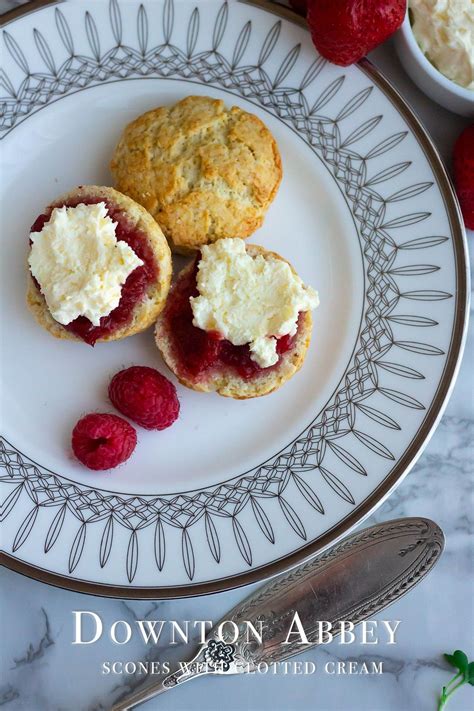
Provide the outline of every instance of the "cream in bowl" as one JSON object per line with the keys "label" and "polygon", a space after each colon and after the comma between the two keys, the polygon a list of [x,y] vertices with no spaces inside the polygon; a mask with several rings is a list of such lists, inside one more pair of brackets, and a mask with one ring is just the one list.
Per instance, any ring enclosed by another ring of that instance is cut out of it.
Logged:
{"label": "cream in bowl", "polygon": [[395,38],[396,47],[402,64],[415,83],[431,98],[448,109],[467,116],[474,116],[474,0],[409,0],[406,18]]}
{"label": "cream in bowl", "polygon": [[474,0],[409,0],[409,12],[413,33],[421,49],[429,60],[444,76],[463,87],[474,90]]}

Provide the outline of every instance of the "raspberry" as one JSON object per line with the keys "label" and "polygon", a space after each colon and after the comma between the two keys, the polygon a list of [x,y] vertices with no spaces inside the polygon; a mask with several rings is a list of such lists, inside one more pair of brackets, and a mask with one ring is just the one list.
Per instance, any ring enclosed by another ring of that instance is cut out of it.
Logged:
{"label": "raspberry", "polygon": [[474,124],[470,124],[459,136],[454,146],[453,159],[454,181],[464,220],[466,227],[470,229],[474,229]]}
{"label": "raspberry", "polygon": [[406,0],[307,0],[307,18],[313,41],[319,53],[328,60],[339,65],[346,66],[359,60],[370,51],[383,42],[401,26],[406,13]]}
{"label": "raspberry", "polygon": [[136,432],[132,425],[114,414],[103,414],[93,413],[85,416],[78,421],[72,432],[72,448],[75,455],[80,462],[89,468],[95,470],[111,469],[126,461],[134,451],[137,440]]}
{"label": "raspberry", "polygon": [[116,409],[146,429],[153,430],[162,430],[170,426],[177,419],[180,408],[175,386],[165,377],[153,368],[141,366],[132,366],[116,374],[112,379],[109,386],[109,397]]}

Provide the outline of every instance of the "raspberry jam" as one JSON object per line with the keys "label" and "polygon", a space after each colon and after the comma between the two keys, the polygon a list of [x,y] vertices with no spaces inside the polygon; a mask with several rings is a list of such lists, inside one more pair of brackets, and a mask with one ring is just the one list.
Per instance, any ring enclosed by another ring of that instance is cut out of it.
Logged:
{"label": "raspberry jam", "polygon": [[194,268],[188,275],[180,280],[179,288],[174,290],[172,298],[168,300],[165,311],[165,318],[175,357],[178,361],[182,370],[193,378],[203,377],[210,369],[231,368],[241,377],[248,380],[264,372],[268,372],[277,367],[282,355],[292,348],[295,340],[295,336],[283,336],[277,340],[277,351],[280,357],[278,363],[267,368],[260,367],[250,356],[250,350],[248,345],[236,346],[229,341],[220,337],[218,333],[207,332],[192,325],[193,316],[190,297],[199,295],[196,283],[197,265],[197,259]]}
{"label": "raspberry jam", "polygon": [[[53,208],[63,206],[74,207],[80,204],[96,204],[103,201],[106,205],[109,217],[116,223],[116,238],[127,243],[144,263],[135,269],[128,277],[122,287],[121,296],[118,306],[107,315],[101,318],[99,326],[94,326],[85,316],[80,316],[63,327],[93,347],[97,340],[113,333],[120,328],[125,327],[131,320],[134,308],[143,298],[149,286],[157,280],[158,268],[146,235],[131,224],[126,213],[116,205],[102,198],[91,196],[78,198],[59,204],[55,204],[49,207],[46,212],[38,217],[31,228],[31,232],[39,232],[50,218]],[[39,284],[34,280],[36,287],[40,289]]]}

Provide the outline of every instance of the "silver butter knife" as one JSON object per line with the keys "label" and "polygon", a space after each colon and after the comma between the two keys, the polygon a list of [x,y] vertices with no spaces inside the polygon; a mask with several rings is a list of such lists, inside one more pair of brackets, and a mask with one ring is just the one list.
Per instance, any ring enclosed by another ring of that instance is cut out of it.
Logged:
{"label": "silver butter knife", "polygon": [[[330,622],[334,631],[341,621],[358,623],[373,616],[398,599],[416,585],[434,567],[444,548],[444,537],[440,528],[432,521],[422,518],[403,518],[382,523],[353,534],[319,556],[270,581],[226,614],[223,620],[235,622],[240,633],[236,642],[226,639],[226,633],[235,637],[235,627],[228,623],[222,627],[219,636],[219,623],[212,628],[205,643],[191,660],[161,680],[142,687],[114,705],[112,711],[126,711],[164,692],[205,674],[237,674],[255,670],[261,663],[274,664],[318,645],[318,621]],[[309,643],[302,645],[300,635],[292,635],[288,644],[284,644],[297,612]],[[246,633],[249,621],[261,633],[262,643]]]}

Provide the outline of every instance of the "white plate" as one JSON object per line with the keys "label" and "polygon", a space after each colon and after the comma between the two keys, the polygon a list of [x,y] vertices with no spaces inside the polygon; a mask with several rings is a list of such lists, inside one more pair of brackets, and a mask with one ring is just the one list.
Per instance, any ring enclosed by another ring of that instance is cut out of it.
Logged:
{"label": "white plate", "polygon": [[[6,564],[48,582],[95,593],[153,597],[198,594],[243,584],[283,570],[338,538],[380,503],[410,468],[437,422],[457,369],[466,317],[466,265],[462,226],[448,180],[432,145],[396,92],[368,63],[342,69],[319,59],[301,22],[276,18],[266,7],[218,0],[159,2],[73,0],[22,15],[4,27],[3,210],[1,291],[3,306],[1,358],[3,371],[2,538]],[[55,340],[35,323],[23,304],[29,225],[54,196],[80,183],[111,184],[107,164],[124,124],[145,110],[192,94],[212,95],[258,114],[275,134],[283,156],[284,180],[263,226],[251,239],[288,257],[305,281],[320,291],[321,305],[315,314],[313,341],[302,371],[280,391],[262,399],[240,402],[178,388],[182,412],[178,423],[163,433],[140,432],[135,455],[119,469],[103,474],[89,472],[73,459],[69,443],[73,423],[85,412],[112,410],[105,394],[110,377],[124,365],[147,364],[166,372],[150,332],[116,343],[89,346]]]}

